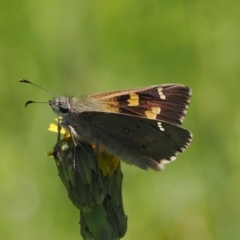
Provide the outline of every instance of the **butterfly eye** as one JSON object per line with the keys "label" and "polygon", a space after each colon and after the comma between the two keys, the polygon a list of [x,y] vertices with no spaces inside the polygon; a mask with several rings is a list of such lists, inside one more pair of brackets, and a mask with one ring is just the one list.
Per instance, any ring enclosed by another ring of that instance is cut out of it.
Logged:
{"label": "butterfly eye", "polygon": [[69,108],[66,104],[62,104],[62,102],[59,107],[60,112],[65,114],[69,112]]}

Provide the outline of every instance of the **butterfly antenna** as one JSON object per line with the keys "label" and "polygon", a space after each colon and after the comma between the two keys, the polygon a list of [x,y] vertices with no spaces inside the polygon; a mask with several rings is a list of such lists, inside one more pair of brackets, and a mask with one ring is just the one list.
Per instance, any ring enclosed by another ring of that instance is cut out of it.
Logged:
{"label": "butterfly antenna", "polygon": [[[54,93],[51,91],[40,86],[25,79],[21,79],[19,82],[27,83],[35,86],[53,95],[59,97],[59,95]],[[34,102],[35,103],[34,101],[29,101],[26,103],[25,108],[26,106],[27,105]],[[44,102],[37,102],[40,103],[46,103]]]}
{"label": "butterfly antenna", "polygon": [[38,103],[49,104],[49,102],[45,102],[31,101],[32,100],[28,101],[25,103],[25,108],[30,104],[34,103]]}

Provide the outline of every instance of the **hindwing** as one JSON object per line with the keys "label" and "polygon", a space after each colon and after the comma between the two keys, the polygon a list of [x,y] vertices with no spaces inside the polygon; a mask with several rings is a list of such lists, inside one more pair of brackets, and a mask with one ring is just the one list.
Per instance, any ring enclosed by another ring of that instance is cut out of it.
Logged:
{"label": "hindwing", "polygon": [[105,148],[109,152],[131,164],[134,164],[144,169],[151,168],[158,170],[163,169],[163,164],[173,161],[176,157],[177,154],[182,152],[187,148],[191,141],[192,135],[188,130],[164,121],[155,120],[124,114],[97,112],[83,112],[81,118],[88,119],[91,131],[100,146]]}

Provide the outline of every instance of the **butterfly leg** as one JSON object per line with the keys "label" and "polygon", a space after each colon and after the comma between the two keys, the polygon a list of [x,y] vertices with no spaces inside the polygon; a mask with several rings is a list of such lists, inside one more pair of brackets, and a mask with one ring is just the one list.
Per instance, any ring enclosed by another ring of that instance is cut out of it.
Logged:
{"label": "butterfly leg", "polygon": [[59,117],[58,120],[58,132],[57,139],[57,143],[59,143],[61,139],[61,134],[60,131],[61,133],[61,128],[60,121],[61,121]]}
{"label": "butterfly leg", "polygon": [[70,126],[68,126],[69,131],[73,141],[74,144],[77,148],[77,145],[76,140],[74,136],[75,134],[73,133],[75,133],[74,129]]}
{"label": "butterfly leg", "polygon": [[57,140],[59,143],[60,139],[60,131],[62,126],[63,128],[68,130],[72,139],[72,140],[74,144],[73,161],[73,166],[72,164],[73,171],[77,171],[76,158],[76,153],[77,143],[75,137],[74,138],[75,134],[73,133],[75,133],[74,129],[70,126],[69,126],[62,122],[60,118],[58,118],[58,136]]}
{"label": "butterfly leg", "polygon": [[73,167],[72,165],[73,171],[77,171],[76,156],[76,151],[77,145],[74,135],[74,131],[72,127],[70,126],[68,126],[69,131],[72,138],[73,142],[75,146],[74,148],[73,159]]}
{"label": "butterfly leg", "polygon": [[58,125],[57,140],[57,144],[55,144],[54,149],[54,150],[50,155],[50,156],[54,156],[55,160],[58,159],[60,162],[61,160],[60,149],[59,144],[60,146],[61,136],[61,132],[60,134],[61,128],[60,124],[60,120],[58,117]]}

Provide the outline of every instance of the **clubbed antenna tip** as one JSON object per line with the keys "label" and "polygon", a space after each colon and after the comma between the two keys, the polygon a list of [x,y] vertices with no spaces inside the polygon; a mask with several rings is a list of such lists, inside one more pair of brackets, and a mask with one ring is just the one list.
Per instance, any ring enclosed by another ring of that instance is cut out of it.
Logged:
{"label": "clubbed antenna tip", "polygon": [[30,82],[30,81],[25,79],[22,79],[18,81],[22,83],[27,83],[35,86],[47,92],[48,92],[53,95],[58,97],[60,96],[56,94],[51,91],[40,86],[34,83]]}

